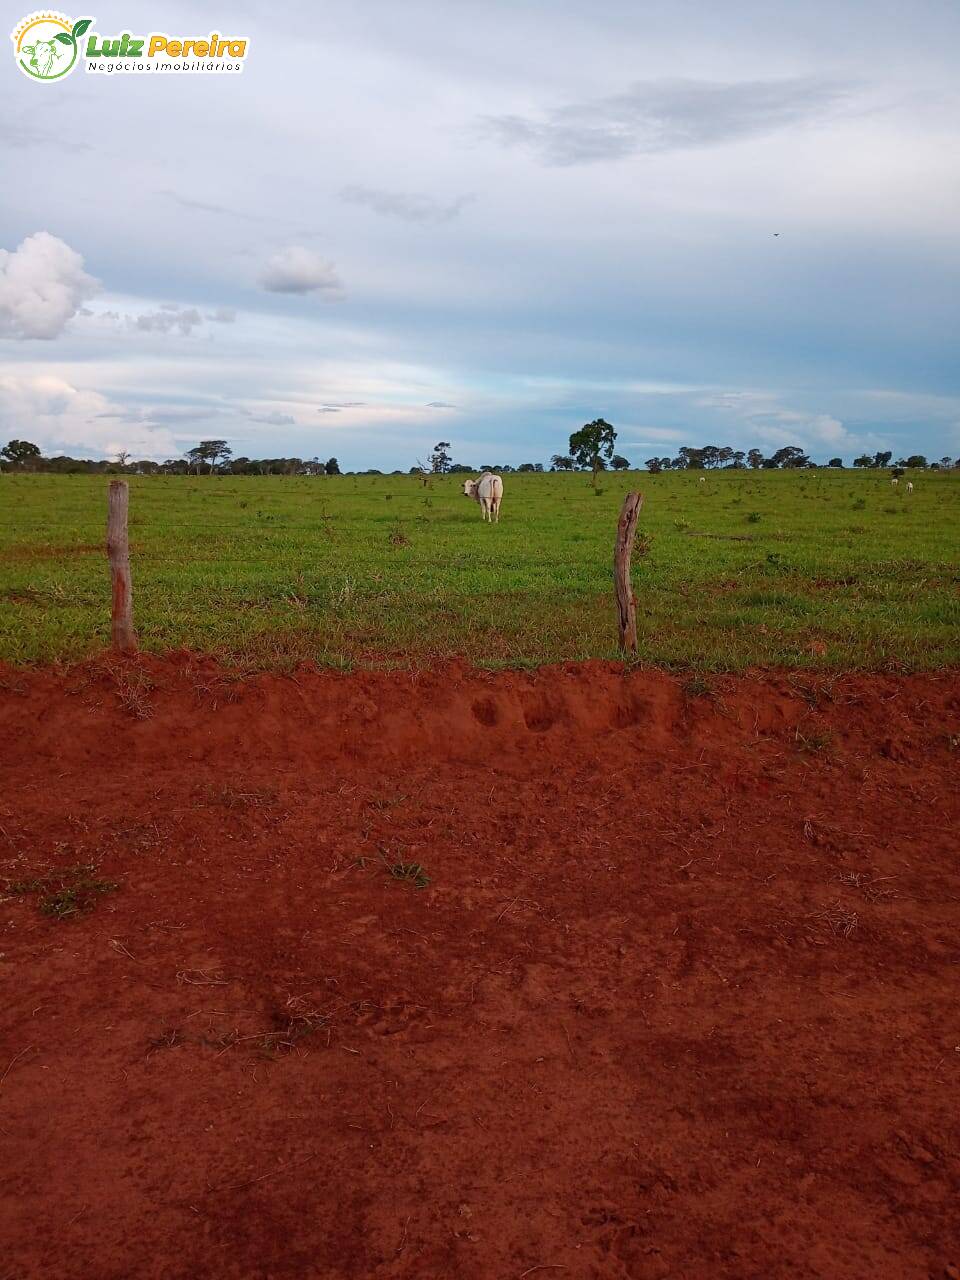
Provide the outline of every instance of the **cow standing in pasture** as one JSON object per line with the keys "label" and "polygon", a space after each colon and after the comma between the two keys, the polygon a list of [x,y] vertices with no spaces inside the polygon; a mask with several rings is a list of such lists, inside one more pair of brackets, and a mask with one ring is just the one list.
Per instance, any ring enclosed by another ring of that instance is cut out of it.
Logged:
{"label": "cow standing in pasture", "polygon": [[906,487],[906,491],[908,494],[913,492],[914,486],[912,481],[908,481]]}
{"label": "cow standing in pasture", "polygon": [[480,504],[482,520],[499,523],[499,512],[503,494],[503,482],[501,476],[486,472],[476,480],[465,480],[464,485],[464,495],[472,498]]}
{"label": "cow standing in pasture", "polygon": [[899,479],[897,477],[893,477],[890,482],[892,487],[897,487],[899,483]]}

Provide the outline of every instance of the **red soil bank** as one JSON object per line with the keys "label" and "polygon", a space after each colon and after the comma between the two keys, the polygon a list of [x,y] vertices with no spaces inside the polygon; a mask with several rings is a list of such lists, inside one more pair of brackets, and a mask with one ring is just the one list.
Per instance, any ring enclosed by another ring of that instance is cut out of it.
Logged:
{"label": "red soil bank", "polygon": [[[2,677],[0,714],[0,1280],[155,1280],[412,1277],[720,1278],[866,1280],[957,1276],[960,1265],[960,909],[958,686],[954,676],[720,679],[709,694],[668,676],[595,665],[495,676],[468,670],[234,679],[210,662],[188,657]],[[8,884],[88,861],[121,886],[81,917],[57,922]],[[421,863],[430,883],[420,890],[388,868]]]}

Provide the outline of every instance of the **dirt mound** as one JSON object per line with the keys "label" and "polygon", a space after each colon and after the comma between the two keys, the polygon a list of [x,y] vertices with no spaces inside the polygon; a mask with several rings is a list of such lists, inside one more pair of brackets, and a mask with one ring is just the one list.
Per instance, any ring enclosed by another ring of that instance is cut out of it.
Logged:
{"label": "dirt mound", "polygon": [[187,654],[0,677],[0,1231],[2,1280],[163,1280],[310,1277],[788,1277],[941,1277],[960,1264],[960,1009],[960,860],[958,856],[960,695],[956,676],[681,678],[599,664],[500,675],[450,665],[435,671],[243,678]]}

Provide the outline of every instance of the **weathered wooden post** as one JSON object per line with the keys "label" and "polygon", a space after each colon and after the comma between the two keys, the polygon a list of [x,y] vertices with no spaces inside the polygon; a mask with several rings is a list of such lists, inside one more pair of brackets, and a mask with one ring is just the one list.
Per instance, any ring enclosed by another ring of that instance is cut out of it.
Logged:
{"label": "weathered wooden post", "polygon": [[636,603],[631,584],[631,558],[638,516],[644,500],[643,495],[637,492],[628,492],[624,499],[618,522],[614,554],[614,579],[618,613],[619,645],[622,650],[636,652],[638,646],[636,622]]}
{"label": "weathered wooden post", "polygon": [[108,501],[107,546],[112,586],[112,647],[119,652],[137,652],[138,645],[133,623],[132,600],[132,585],[129,555],[128,532],[128,485],[125,480],[110,481]]}

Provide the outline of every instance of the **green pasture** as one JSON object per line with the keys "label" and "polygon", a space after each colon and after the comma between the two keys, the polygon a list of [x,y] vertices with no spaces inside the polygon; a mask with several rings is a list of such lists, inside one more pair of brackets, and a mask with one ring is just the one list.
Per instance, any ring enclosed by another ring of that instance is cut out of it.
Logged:
{"label": "green pasture", "polygon": [[[456,477],[435,478],[426,489],[417,477],[129,477],[135,620],[143,648],[211,650],[243,665],[288,667],[304,658],[333,665],[426,661],[456,654],[492,666],[616,656],[611,566],[616,519],[623,492],[639,487],[645,495],[634,567],[643,662],[709,669],[741,669],[747,666],[918,669],[956,664],[960,653],[960,473],[917,473],[913,495],[891,487],[887,472],[742,472],[690,473],[604,475],[598,496],[583,474],[507,475],[500,526],[486,526]],[[0,475],[0,659],[17,664],[76,658],[101,650],[109,639],[109,581],[104,546],[107,480],[101,476]]]}

